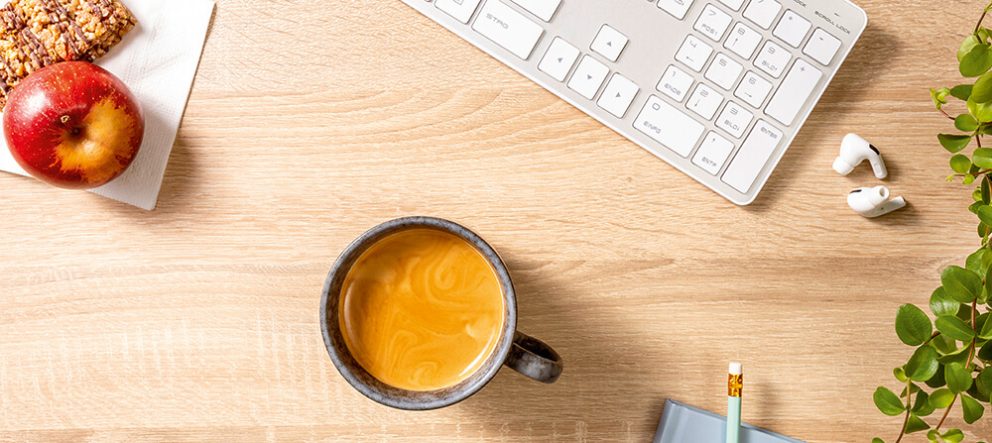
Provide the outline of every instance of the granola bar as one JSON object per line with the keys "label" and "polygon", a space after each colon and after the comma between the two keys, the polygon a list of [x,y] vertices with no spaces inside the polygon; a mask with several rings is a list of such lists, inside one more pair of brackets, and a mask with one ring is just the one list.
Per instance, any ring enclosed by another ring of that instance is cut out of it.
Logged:
{"label": "granola bar", "polygon": [[102,56],[120,41],[136,24],[135,18],[119,0],[11,0],[8,4],[0,9],[0,107],[5,106],[7,93],[30,73],[49,65],[63,61],[76,60],[92,61]]}

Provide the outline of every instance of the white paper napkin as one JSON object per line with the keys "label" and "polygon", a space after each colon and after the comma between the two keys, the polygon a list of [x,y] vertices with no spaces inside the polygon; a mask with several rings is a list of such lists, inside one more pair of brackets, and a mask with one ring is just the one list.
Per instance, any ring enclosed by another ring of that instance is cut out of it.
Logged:
{"label": "white paper napkin", "polygon": [[[123,79],[142,105],[146,123],[143,145],[137,157],[127,171],[114,181],[92,191],[98,194],[150,211],[155,207],[169,158],[198,66],[214,7],[214,0],[122,0],[138,20],[138,25],[107,55],[96,63]],[[26,175],[10,155],[4,139],[0,135],[0,170]]]}

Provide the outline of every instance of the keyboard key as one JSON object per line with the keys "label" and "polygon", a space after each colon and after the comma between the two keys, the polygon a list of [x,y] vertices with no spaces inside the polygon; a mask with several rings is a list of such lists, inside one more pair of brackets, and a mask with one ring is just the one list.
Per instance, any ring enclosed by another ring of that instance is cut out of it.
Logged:
{"label": "keyboard key", "polygon": [[602,55],[612,61],[616,62],[628,42],[628,38],[617,30],[607,25],[603,25],[594,40],[591,46],[592,50]]}
{"label": "keyboard key", "polygon": [[555,38],[539,65],[539,69],[560,82],[565,80],[568,73],[580,54],[579,49],[573,46],[561,38]]}
{"label": "keyboard key", "polygon": [[710,132],[704,139],[702,144],[693,159],[693,163],[712,175],[716,175],[723,166],[736,145],[714,132]]}
{"label": "keyboard key", "polygon": [[791,125],[808,100],[823,76],[822,72],[806,61],[799,59],[780,86],[765,110],[766,114],[783,124],[787,126]]}
{"label": "keyboard key", "polygon": [[694,84],[694,77],[673,65],[666,71],[657,87],[658,90],[678,102],[682,102],[688,93],[689,89]]}
{"label": "keyboard key", "polygon": [[755,108],[760,108],[773,88],[773,84],[765,80],[753,72],[749,72],[745,75],[744,79],[735,92],[736,96]]}
{"label": "keyboard key", "polygon": [[640,89],[637,84],[619,74],[614,74],[608,83],[604,91],[597,104],[603,109],[618,118],[624,118],[630,106]]}
{"label": "keyboard key", "polygon": [[567,86],[587,99],[592,99],[598,91],[609,72],[609,68],[603,64],[589,56],[584,56],[569,82]]}
{"label": "keyboard key", "polygon": [[836,37],[821,29],[817,29],[804,49],[804,53],[820,63],[826,66],[830,65],[841,46],[841,42]]}
{"label": "keyboard key", "polygon": [[761,119],[755,126],[721,179],[728,185],[742,193],[748,193],[759,175],[766,165],[783,138],[783,133]]}
{"label": "keyboard key", "polygon": [[438,8],[462,23],[467,24],[478,6],[481,0],[436,0],[435,5]]}
{"label": "keyboard key", "polygon": [[773,34],[784,41],[792,47],[798,48],[808,33],[812,25],[810,22],[793,11],[789,10],[783,16]]}
{"label": "keyboard key", "polygon": [[739,11],[745,0],[720,0],[721,3],[735,11]]}
{"label": "keyboard key", "polygon": [[743,71],[743,66],[724,54],[718,54],[706,73],[706,78],[712,81],[718,86],[726,90],[730,90],[733,87]]}
{"label": "keyboard key", "polygon": [[500,1],[487,1],[473,25],[473,29],[523,60],[529,59],[531,53],[544,32],[544,28],[532,21],[522,14],[512,9]]}
{"label": "keyboard key", "polygon": [[750,20],[762,28],[766,30],[770,28],[781,9],[782,5],[777,0],[752,0],[748,7],[744,11],[743,15]]}
{"label": "keyboard key", "polygon": [[720,41],[723,37],[725,33],[732,21],[730,16],[712,5],[707,5],[700,16],[695,25],[694,29],[702,33],[715,41]]}
{"label": "keyboard key", "polygon": [[511,0],[515,3],[544,21],[549,22],[557,10],[562,0]]}
{"label": "keyboard key", "polygon": [[695,72],[701,72],[713,51],[713,48],[701,40],[691,35],[688,36],[676,55],[676,60],[683,63]]}
{"label": "keyboard key", "polygon": [[667,12],[679,20],[683,20],[695,0],[659,0],[658,7]]}
{"label": "keyboard key", "polygon": [[733,29],[730,36],[725,44],[726,48],[745,59],[750,60],[758,46],[762,40],[762,35],[753,29],[742,23],[738,23]]}
{"label": "keyboard key", "polygon": [[725,130],[735,138],[741,138],[744,134],[753,119],[754,115],[750,112],[734,102],[730,102],[724,109],[718,118],[716,123],[718,127]]}
{"label": "keyboard key", "polygon": [[688,157],[696,145],[705,130],[704,126],[694,119],[655,96],[651,96],[634,123],[634,127],[647,135],[662,145],[683,157]]}
{"label": "keyboard key", "polygon": [[707,120],[711,120],[722,103],[723,99],[722,95],[715,90],[703,84],[699,84],[687,103],[687,108],[691,110],[702,117]]}
{"label": "keyboard key", "polygon": [[792,57],[791,53],[787,50],[778,45],[773,42],[768,41],[759,53],[755,61],[755,65],[765,72],[778,79],[782,74]]}

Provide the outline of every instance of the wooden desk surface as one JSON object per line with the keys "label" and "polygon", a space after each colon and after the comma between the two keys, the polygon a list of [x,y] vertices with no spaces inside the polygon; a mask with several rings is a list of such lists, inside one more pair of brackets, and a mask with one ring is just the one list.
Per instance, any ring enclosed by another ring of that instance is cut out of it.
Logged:
{"label": "wooden desk surface", "polygon": [[[958,81],[953,52],[983,6],[978,1],[860,0],[873,22],[754,207],[737,208],[394,0],[388,1],[220,1],[157,210],[147,213],[85,193],[59,191],[16,176],[0,175],[0,441],[107,440],[583,441],[647,441],[653,434],[666,397],[718,411],[725,408],[725,369],[730,358],[746,362],[745,420],[812,442],[865,442],[878,433],[891,442],[901,422],[876,412],[870,395],[911,352],[896,339],[892,320],[899,303],[926,303],[942,267],[961,262],[978,244],[966,211],[969,193],[945,181],[947,157],[934,138],[948,124],[932,112],[926,88]],[[504,255],[518,284],[521,329],[554,345],[567,362],[561,382],[545,387],[505,370],[481,394],[455,407],[428,413],[400,413],[372,403],[350,388],[329,362],[318,330],[318,300],[325,273],[340,250],[363,230],[388,219],[413,214],[436,215],[463,222],[485,236]],[[855,130],[882,148],[893,176],[888,184],[912,203],[911,208],[877,222],[850,213],[844,199],[850,188],[877,183],[865,166],[848,179],[829,170],[840,139]],[[969,437],[992,434],[992,420],[986,419]]]}

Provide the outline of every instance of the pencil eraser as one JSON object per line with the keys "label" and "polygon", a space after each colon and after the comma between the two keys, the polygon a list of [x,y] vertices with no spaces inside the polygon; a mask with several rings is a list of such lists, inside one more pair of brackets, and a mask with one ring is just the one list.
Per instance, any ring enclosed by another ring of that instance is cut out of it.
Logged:
{"label": "pencil eraser", "polygon": [[742,375],[742,364],[739,362],[731,362],[728,370],[730,375]]}

